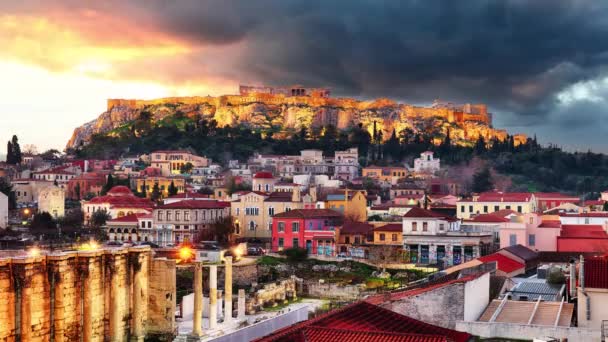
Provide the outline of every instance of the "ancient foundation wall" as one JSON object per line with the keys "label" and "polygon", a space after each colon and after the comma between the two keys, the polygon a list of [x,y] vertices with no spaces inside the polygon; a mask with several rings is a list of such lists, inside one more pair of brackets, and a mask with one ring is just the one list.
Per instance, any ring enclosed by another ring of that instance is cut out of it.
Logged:
{"label": "ancient foundation wall", "polygon": [[[143,341],[149,325],[159,331],[174,332],[173,310],[169,316],[167,311],[175,308],[174,299],[168,304],[175,292],[175,262],[157,262],[151,259],[151,250],[147,247],[135,247],[126,249],[107,249],[91,251],[76,251],[37,256],[24,256],[0,259],[0,341]],[[149,303],[158,304],[161,291],[165,305],[149,305]],[[149,278],[151,273],[155,276],[152,280],[160,282],[152,285]],[[155,300],[149,301],[151,292]]]}

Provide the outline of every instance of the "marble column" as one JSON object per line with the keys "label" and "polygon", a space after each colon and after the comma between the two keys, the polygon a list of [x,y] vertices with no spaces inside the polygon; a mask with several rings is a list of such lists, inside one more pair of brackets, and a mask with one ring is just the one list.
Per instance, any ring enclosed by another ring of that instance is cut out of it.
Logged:
{"label": "marble column", "polygon": [[203,295],[202,278],[202,264],[198,262],[194,266],[194,279],[193,288],[194,292],[193,315],[193,325],[192,336],[202,336],[202,313],[203,309],[202,304]]}
{"label": "marble column", "polygon": [[217,265],[210,265],[209,286],[209,328],[214,330],[217,326]]}
{"label": "marble column", "polygon": [[217,290],[217,314],[218,318],[224,317],[223,316],[223,296],[222,298],[223,291],[221,290]]}
{"label": "marble column", "polygon": [[241,319],[245,317],[246,303],[245,294],[245,290],[243,289],[239,289],[238,293],[237,312],[237,318]]}
{"label": "marble column", "polygon": [[232,319],[232,257],[225,257],[225,274],[224,297],[224,307],[225,311],[224,316],[224,322],[230,322]]}

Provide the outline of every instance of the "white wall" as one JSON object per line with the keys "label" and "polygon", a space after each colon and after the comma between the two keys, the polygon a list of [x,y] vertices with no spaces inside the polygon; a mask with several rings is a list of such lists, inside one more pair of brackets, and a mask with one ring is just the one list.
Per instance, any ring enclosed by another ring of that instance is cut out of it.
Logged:
{"label": "white wall", "polygon": [[8,226],[8,213],[9,215],[8,206],[8,197],[2,193],[0,193],[0,228],[5,230]]}
{"label": "white wall", "polygon": [[608,217],[590,217],[568,216],[560,216],[560,220],[563,225],[603,225],[608,223]]}
{"label": "white wall", "polygon": [[489,303],[490,299],[490,273],[487,273],[480,277],[465,283],[464,296],[464,321],[475,321],[480,317]]}
{"label": "white wall", "polygon": [[500,338],[522,340],[530,340],[536,337],[544,337],[548,336],[560,339],[566,339],[570,342],[600,342],[601,334],[600,330],[590,330],[585,328],[535,325],[517,324],[512,323],[464,322],[457,322],[455,330],[467,332],[473,335],[485,338]]}

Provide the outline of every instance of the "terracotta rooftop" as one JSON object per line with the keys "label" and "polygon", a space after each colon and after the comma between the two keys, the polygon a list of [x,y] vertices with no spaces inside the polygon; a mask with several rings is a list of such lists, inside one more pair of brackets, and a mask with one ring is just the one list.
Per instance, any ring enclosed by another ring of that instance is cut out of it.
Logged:
{"label": "terracotta rooftop", "polygon": [[273,179],[274,177],[272,173],[271,172],[267,172],[263,171],[255,174],[253,178],[258,179]]}
{"label": "terracotta rooftop", "polygon": [[538,253],[520,244],[515,245],[507,247],[500,249],[510,253],[526,261],[526,262],[534,260],[538,258]]}
{"label": "terracotta rooftop", "polygon": [[521,192],[520,193],[516,192],[486,192],[478,194],[476,200],[470,199],[459,201],[462,202],[529,202],[533,194],[529,193]]}
{"label": "terracotta rooftop", "polygon": [[483,322],[489,322],[496,312],[499,311],[494,322],[507,323],[514,323],[528,325],[528,324],[550,326],[554,326],[557,321],[557,326],[568,327],[571,325],[571,321],[574,310],[574,304],[544,301],[539,302],[536,310],[537,303],[533,301],[523,301],[507,300],[503,306],[501,306],[501,300],[492,300],[478,321]]}
{"label": "terracotta rooftop", "polygon": [[390,223],[380,226],[377,227],[372,230],[376,231],[380,231],[387,232],[385,231],[392,232],[401,232],[403,231],[403,227],[401,223]]}
{"label": "terracotta rooftop", "polygon": [[499,215],[493,214],[495,213],[492,213],[488,214],[481,214],[477,215],[470,219],[465,221],[472,222],[480,222],[495,223],[510,222],[510,220],[506,218]]}
{"label": "terracotta rooftop", "polygon": [[329,209],[297,209],[286,212],[279,213],[273,216],[273,218],[306,218],[327,217],[342,217],[342,214],[336,211]]}
{"label": "terracotta rooftop", "polygon": [[470,334],[435,326],[391,311],[363,301],[330,312],[326,314],[291,326],[277,331],[272,334],[257,340],[259,342],[332,342],[351,341],[355,342],[396,341],[420,341],[424,342],[444,341],[465,342],[471,338]]}
{"label": "terracotta rooftop", "polygon": [[170,199],[182,199],[194,198],[192,199],[199,198],[209,198],[210,196],[208,195],[196,193],[188,193],[184,192],[179,194],[168,197]]}
{"label": "terracotta rooftop", "polygon": [[455,220],[451,217],[449,217],[443,214],[438,213],[418,207],[413,207],[402,217],[409,218],[433,218],[449,220]]}
{"label": "terracotta rooftop", "polygon": [[184,200],[159,206],[158,209],[220,209],[230,207],[230,202],[223,202],[212,200],[208,200],[203,201],[199,200]]}
{"label": "terracotta rooftop", "polygon": [[366,234],[373,230],[373,225],[370,224],[365,222],[345,222],[341,229],[340,230],[340,234]]}
{"label": "terracotta rooftop", "polygon": [[597,288],[608,289],[608,261],[607,256],[585,259],[584,265],[585,277],[585,286],[591,288]]}
{"label": "terracotta rooftop", "polygon": [[510,273],[525,268],[525,265],[514,260],[502,254],[498,253],[494,253],[489,255],[477,258],[484,263],[495,262],[497,263],[497,269],[506,273]]}

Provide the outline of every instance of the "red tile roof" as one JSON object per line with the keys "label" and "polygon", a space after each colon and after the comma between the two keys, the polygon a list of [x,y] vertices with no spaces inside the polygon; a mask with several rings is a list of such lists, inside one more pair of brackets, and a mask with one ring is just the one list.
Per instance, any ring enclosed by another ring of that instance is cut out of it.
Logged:
{"label": "red tile roof", "polygon": [[312,341],[316,342],[367,341],[443,341],[465,342],[469,340],[470,334],[435,326],[391,311],[363,301],[330,312],[326,314],[291,326],[277,331],[272,334],[257,340],[259,342],[299,342]]}
{"label": "red tile roof", "polygon": [[413,218],[446,218],[446,216],[442,214],[436,213],[432,211],[420,208],[421,207],[413,207],[402,217]]}
{"label": "red tile roof", "polygon": [[108,221],[108,223],[137,223],[139,219],[147,217],[147,218],[151,218],[151,214],[135,213],[137,214],[132,214],[117,218]]}
{"label": "red tile roof", "polygon": [[[529,202],[533,194],[522,192],[523,193],[511,192],[513,193],[505,192],[507,193],[499,192],[487,192],[478,194],[476,202]],[[461,201],[462,202],[474,202],[470,199]]]}
{"label": "red tile roof", "polygon": [[305,218],[326,217],[340,217],[343,215],[336,211],[329,209],[297,209],[286,212],[279,213],[273,216],[273,218]]}
{"label": "red tile roof", "polygon": [[212,200],[184,200],[180,201],[171,203],[159,206],[158,209],[220,209],[230,207],[230,202],[224,202]]}
{"label": "red tile roof", "polygon": [[106,193],[109,195],[115,195],[132,194],[132,192],[128,187],[124,186],[114,186]]}
{"label": "red tile roof", "polygon": [[380,231],[387,232],[385,231],[392,232],[401,232],[403,231],[403,227],[401,223],[391,223],[380,226],[379,226],[373,229],[375,231]]}
{"label": "red tile roof", "polygon": [[558,215],[565,217],[608,217],[608,212],[589,212],[585,213],[561,213]]}
{"label": "red tile roof", "polygon": [[608,289],[608,260],[607,256],[602,256],[604,257],[599,257],[587,259],[586,258],[584,262],[585,286],[591,288],[597,288]]}
{"label": "red tile roof", "polygon": [[559,220],[543,220],[541,224],[540,223],[539,228],[561,228],[561,221]]}
{"label": "red tile roof", "polygon": [[493,213],[489,214],[480,214],[475,216],[467,221],[472,222],[484,222],[495,223],[510,222],[510,220],[500,216]]}
{"label": "red tile roof", "polygon": [[506,273],[510,273],[520,269],[524,269],[525,265],[514,260],[502,254],[498,253],[494,253],[489,255],[477,258],[484,263],[495,262],[497,263],[497,269]]}
{"label": "red tile roof", "polygon": [[270,179],[274,178],[273,174],[270,172],[259,172],[255,174],[253,178],[258,179]]}
{"label": "red tile roof", "polygon": [[170,199],[182,199],[182,198],[186,199],[191,198],[195,199],[196,198],[208,198],[211,196],[209,195],[202,194],[196,193],[188,193],[184,192],[179,194],[168,197]]}
{"label": "red tile roof", "polygon": [[598,238],[608,238],[608,235],[604,229],[601,225],[562,225],[561,237]]}
{"label": "red tile roof", "polygon": [[371,224],[363,222],[345,222],[343,226],[340,230],[340,234],[366,234],[370,232],[374,227]]}
{"label": "red tile roof", "polygon": [[562,201],[566,200],[567,201],[579,201],[580,199],[579,197],[570,195],[563,194],[556,192],[535,192],[534,194],[537,199],[540,200],[557,199]]}

